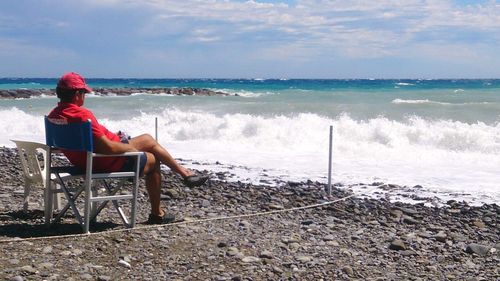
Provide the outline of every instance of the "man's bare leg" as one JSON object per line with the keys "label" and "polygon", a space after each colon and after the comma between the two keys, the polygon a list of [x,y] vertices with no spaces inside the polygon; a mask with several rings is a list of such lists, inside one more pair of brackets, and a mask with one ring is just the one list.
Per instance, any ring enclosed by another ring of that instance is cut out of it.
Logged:
{"label": "man's bare leg", "polygon": [[156,141],[153,137],[148,134],[144,134],[133,138],[129,140],[129,144],[133,146],[140,151],[148,152],[154,155],[155,158],[160,160],[160,162],[166,165],[175,172],[182,176],[184,178],[194,174],[193,172],[177,163],[177,161],[171,156],[169,152],[158,143]]}
{"label": "man's bare leg", "polygon": [[161,186],[161,177],[160,162],[156,160],[153,154],[146,152],[147,160],[145,167],[143,172],[145,176],[146,188],[148,193],[151,206],[151,213],[158,216],[163,216],[163,212],[160,206]]}

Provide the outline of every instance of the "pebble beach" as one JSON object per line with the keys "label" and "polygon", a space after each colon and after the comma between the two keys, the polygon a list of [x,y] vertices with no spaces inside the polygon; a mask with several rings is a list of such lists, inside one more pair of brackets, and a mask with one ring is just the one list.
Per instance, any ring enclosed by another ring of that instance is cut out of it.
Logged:
{"label": "pebble beach", "polygon": [[[81,234],[81,229],[70,213],[59,223],[49,228],[43,224],[43,201],[41,188],[36,188],[32,193],[29,212],[22,212],[23,177],[16,149],[2,147],[0,151],[0,250],[0,279],[5,280],[498,280],[500,276],[500,229],[498,225],[500,207],[495,204],[475,206],[452,200],[440,207],[428,207],[423,204],[408,204],[353,196],[348,186],[335,185],[330,197],[325,191],[325,185],[317,182],[278,182],[273,186],[262,186],[224,180],[232,171],[214,173],[207,171],[200,171],[211,175],[209,182],[200,188],[186,188],[179,177],[171,174],[167,169],[163,171],[163,207],[177,214],[177,222],[169,225],[151,226],[145,224],[149,211],[148,198],[142,182],[139,199],[138,223],[135,229],[124,229],[113,208],[105,208],[88,236]],[[383,183],[373,183],[374,188]]]}

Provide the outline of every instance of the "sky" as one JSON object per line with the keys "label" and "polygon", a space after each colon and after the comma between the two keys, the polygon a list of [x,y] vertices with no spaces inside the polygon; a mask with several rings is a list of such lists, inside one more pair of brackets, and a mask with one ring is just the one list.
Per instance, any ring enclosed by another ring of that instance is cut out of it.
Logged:
{"label": "sky", "polygon": [[58,77],[66,71],[77,71],[86,77],[103,78],[319,78],[334,79],[357,78],[500,78],[500,1],[400,0],[358,1],[342,0],[250,0],[58,0],[1,0],[0,5],[0,77]]}

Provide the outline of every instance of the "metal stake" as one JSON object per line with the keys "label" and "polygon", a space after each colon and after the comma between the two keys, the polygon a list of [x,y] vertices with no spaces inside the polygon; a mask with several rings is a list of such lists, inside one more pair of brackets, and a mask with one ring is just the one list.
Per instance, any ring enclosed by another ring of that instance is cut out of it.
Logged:
{"label": "metal stake", "polygon": [[330,126],[329,141],[329,157],[328,176],[328,180],[327,191],[329,196],[331,196],[331,183],[332,165],[332,146],[333,130],[333,126]]}
{"label": "metal stake", "polygon": [[159,118],[155,117],[155,139],[158,143],[158,119]]}

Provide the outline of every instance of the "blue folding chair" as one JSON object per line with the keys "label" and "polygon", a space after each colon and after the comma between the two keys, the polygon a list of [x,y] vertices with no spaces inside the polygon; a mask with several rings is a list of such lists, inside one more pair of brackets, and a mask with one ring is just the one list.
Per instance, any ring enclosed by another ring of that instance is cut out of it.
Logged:
{"label": "blue folding chair", "polygon": [[[93,173],[92,166],[95,157],[109,157],[110,155],[99,154],[93,153],[93,140],[90,120],[82,123],[66,123],[59,119],[50,119],[45,116],[45,124],[46,144],[50,147],[51,153],[58,152],[62,150],[81,151],[86,153],[86,167],[84,171],[74,166],[53,167],[50,160],[48,165],[51,173],[56,175],[67,200],[67,204],[53,221],[58,221],[70,207],[76,218],[82,227],[84,232],[88,234],[90,222],[94,220],[104,207],[111,201],[118,212],[125,226],[131,228],[135,226],[140,170],[140,156],[143,152],[130,152],[111,155],[117,157],[131,157],[135,158],[135,166],[134,171],[102,173]],[[132,192],[129,194],[115,195],[121,189],[122,183],[114,188],[106,182],[106,179],[120,179],[133,178]],[[60,175],[69,173],[74,176],[69,178],[84,177],[84,185],[72,189],[64,182],[67,180]],[[118,203],[118,200],[131,200],[130,223]],[[93,186],[93,180],[103,180],[106,191],[106,195],[98,195],[98,189]],[[76,201],[82,192],[84,192],[84,213],[82,217],[76,205]]]}

